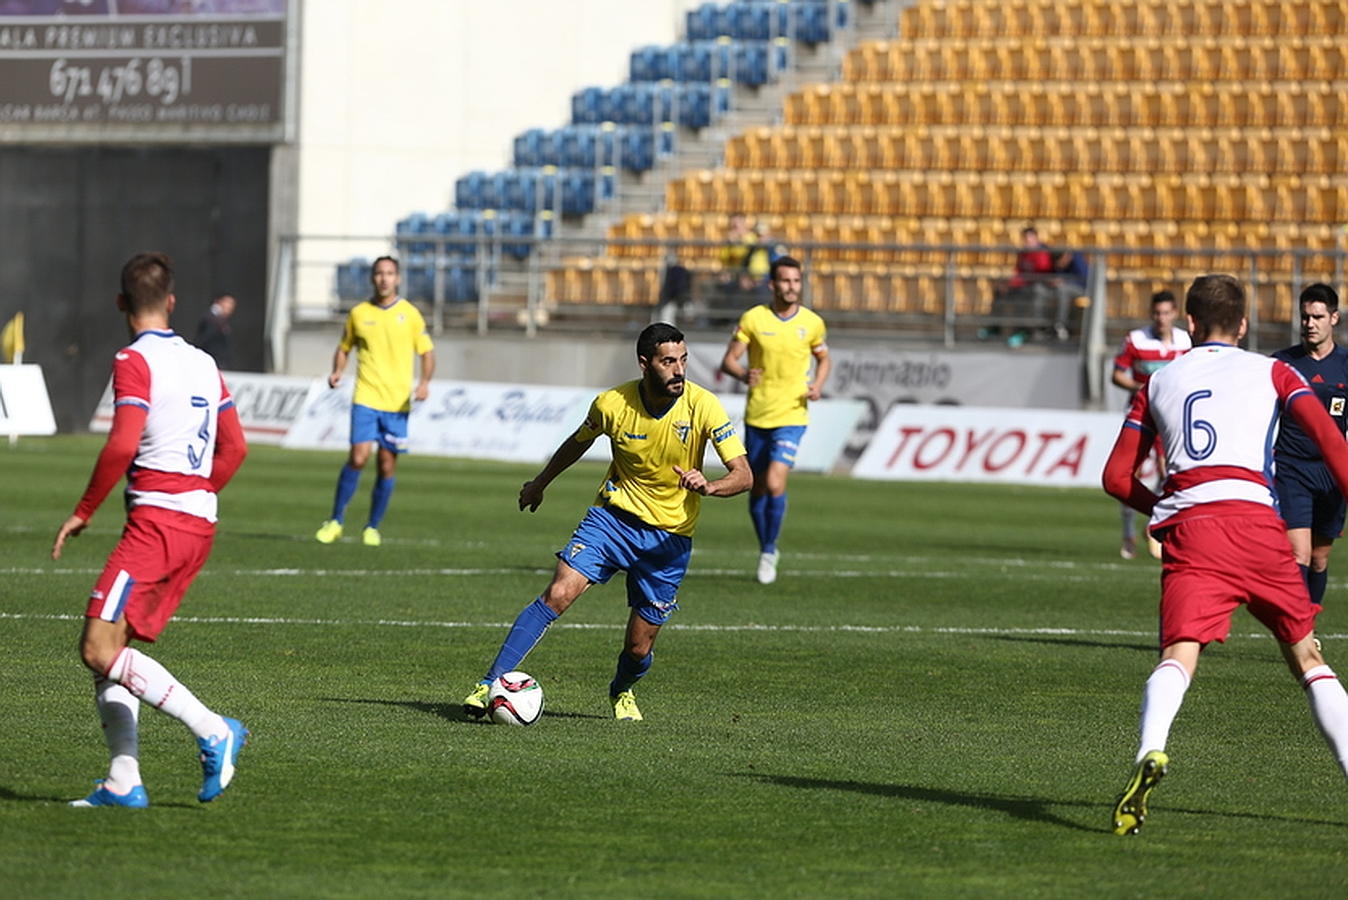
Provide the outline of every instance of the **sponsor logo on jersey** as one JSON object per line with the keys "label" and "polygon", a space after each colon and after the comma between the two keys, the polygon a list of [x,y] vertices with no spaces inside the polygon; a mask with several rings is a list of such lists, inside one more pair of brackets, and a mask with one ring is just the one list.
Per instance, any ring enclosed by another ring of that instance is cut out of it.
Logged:
{"label": "sponsor logo on jersey", "polygon": [[681,443],[685,443],[689,432],[691,428],[691,424],[686,421],[678,421],[673,424],[673,428],[677,436]]}
{"label": "sponsor logo on jersey", "polygon": [[574,540],[567,548],[567,553],[568,557],[573,559],[586,548],[584,544]]}
{"label": "sponsor logo on jersey", "polygon": [[718,444],[734,434],[735,432],[732,422],[727,422],[713,430],[712,435],[713,443]]}
{"label": "sponsor logo on jersey", "polygon": [[1332,416],[1343,416],[1345,408],[1345,397],[1335,397],[1331,399],[1329,411]]}
{"label": "sponsor logo on jersey", "polygon": [[626,439],[631,440],[647,440],[649,437],[645,434],[638,434],[624,431],[623,434]]}

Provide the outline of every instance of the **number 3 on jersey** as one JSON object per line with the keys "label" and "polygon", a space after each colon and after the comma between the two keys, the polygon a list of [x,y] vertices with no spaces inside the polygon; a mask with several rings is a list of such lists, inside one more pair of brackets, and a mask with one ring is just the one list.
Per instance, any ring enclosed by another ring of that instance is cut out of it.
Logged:
{"label": "number 3 on jersey", "polygon": [[204,409],[204,419],[196,435],[204,442],[199,453],[191,443],[187,448],[187,455],[192,469],[199,469],[204,462],[211,445],[210,416],[209,401],[205,398],[193,395],[190,402],[193,407]]}
{"label": "number 3 on jersey", "polygon": [[[1198,401],[1212,397],[1212,391],[1205,389],[1191,393],[1185,398],[1183,408],[1183,435],[1186,454],[1194,461],[1199,461],[1207,458],[1214,452],[1217,441],[1216,429],[1210,422],[1194,417],[1194,407]],[[1198,439],[1201,437],[1201,446]]]}

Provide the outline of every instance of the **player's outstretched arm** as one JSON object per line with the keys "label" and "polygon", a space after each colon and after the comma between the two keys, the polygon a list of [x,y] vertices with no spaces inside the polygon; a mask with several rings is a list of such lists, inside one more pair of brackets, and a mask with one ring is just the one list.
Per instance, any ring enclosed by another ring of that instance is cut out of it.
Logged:
{"label": "player's outstretched arm", "polygon": [[560,474],[584,456],[596,438],[581,441],[573,434],[562,442],[539,474],[533,479],[522,486],[519,498],[519,509],[533,512],[541,505],[547,486]]}
{"label": "player's outstretched arm", "polygon": [[220,413],[217,425],[217,435],[212,464],[212,473],[210,478],[212,489],[218,493],[232,478],[242,463],[247,453],[246,440],[236,408],[231,405]]}
{"label": "player's outstretched arm", "polygon": [[1102,479],[1102,485],[1105,491],[1128,506],[1149,516],[1159,497],[1137,478],[1136,473],[1149,454],[1155,438],[1149,431],[1133,423],[1127,423],[1121,430],[1104,468]]}
{"label": "player's outstretched arm", "polygon": [[674,470],[679,476],[680,486],[705,496],[730,497],[748,490],[752,483],[752,473],[747,462],[747,456],[742,455],[726,461],[728,471],[726,475],[714,481],[708,481],[700,470],[696,469],[685,470],[678,466],[674,466]]}
{"label": "player's outstretched arm", "polygon": [[140,405],[124,404],[115,407],[111,430],[95,464],[87,486],[74,512],[60,528],[52,552],[52,559],[58,559],[66,539],[79,535],[113,487],[120,481],[134,459],[148,414],[147,410]]}

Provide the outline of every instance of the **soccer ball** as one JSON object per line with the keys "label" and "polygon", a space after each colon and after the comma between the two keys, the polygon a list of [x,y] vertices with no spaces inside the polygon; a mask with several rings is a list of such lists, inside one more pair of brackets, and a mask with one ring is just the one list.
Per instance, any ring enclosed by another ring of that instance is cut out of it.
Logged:
{"label": "soccer ball", "polygon": [[540,684],[528,674],[518,671],[510,671],[494,680],[489,687],[488,698],[488,709],[491,719],[498,724],[525,726],[534,724],[541,716],[544,705],[543,691]]}

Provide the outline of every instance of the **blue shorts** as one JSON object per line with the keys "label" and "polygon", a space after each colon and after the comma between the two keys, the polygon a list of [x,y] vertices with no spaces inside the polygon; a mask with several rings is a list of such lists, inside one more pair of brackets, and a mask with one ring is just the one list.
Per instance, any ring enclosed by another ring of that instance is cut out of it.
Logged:
{"label": "blue shorts", "polygon": [[1309,528],[1316,535],[1331,539],[1339,538],[1343,530],[1348,505],[1324,462],[1317,460],[1295,460],[1285,457],[1277,460],[1275,486],[1279,501],[1279,510],[1288,529]]}
{"label": "blue shorts", "polygon": [[781,462],[794,469],[799,444],[803,438],[806,429],[805,425],[783,426],[772,428],[759,428],[745,424],[745,443],[748,461],[753,472],[761,472],[766,470],[771,462]]}
{"label": "blue shorts", "polygon": [[388,412],[353,403],[351,410],[350,435],[350,443],[354,445],[378,440],[380,446],[394,453],[407,453],[407,439],[409,414],[405,412]]}
{"label": "blue shorts", "polygon": [[619,570],[625,570],[628,605],[649,624],[662,626],[677,608],[677,591],[686,572],[691,554],[692,539],[650,526],[625,511],[591,506],[564,548],[555,555],[593,583],[605,584]]}

